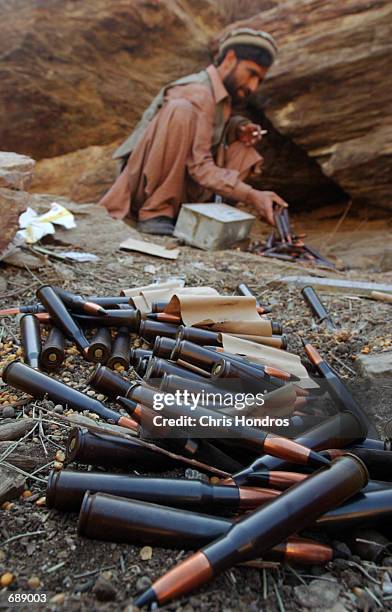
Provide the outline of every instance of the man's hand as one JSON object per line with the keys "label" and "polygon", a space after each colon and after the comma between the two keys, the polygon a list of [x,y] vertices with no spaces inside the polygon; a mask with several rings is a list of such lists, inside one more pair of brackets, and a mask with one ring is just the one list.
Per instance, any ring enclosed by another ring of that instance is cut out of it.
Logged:
{"label": "man's hand", "polygon": [[270,191],[260,191],[251,189],[248,198],[249,203],[253,205],[256,209],[256,210],[265,221],[272,226],[275,226],[274,215],[274,209],[279,208],[287,208],[288,204],[274,192]]}
{"label": "man's hand", "polygon": [[237,139],[241,142],[247,146],[255,146],[262,138],[263,134],[265,134],[267,130],[263,130],[258,124],[252,123],[246,123],[238,126],[236,131]]}

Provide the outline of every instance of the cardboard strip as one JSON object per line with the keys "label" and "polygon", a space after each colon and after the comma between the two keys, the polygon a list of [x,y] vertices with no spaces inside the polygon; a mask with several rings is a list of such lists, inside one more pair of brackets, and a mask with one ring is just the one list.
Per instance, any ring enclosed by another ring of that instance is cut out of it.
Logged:
{"label": "cardboard strip", "polygon": [[179,249],[168,249],[162,246],[149,242],[140,240],[136,240],[133,238],[128,238],[120,244],[120,249],[142,252],[151,256],[155,256],[167,259],[177,259],[179,254]]}
{"label": "cardboard strip", "polygon": [[255,343],[272,347],[282,350],[280,347],[281,345],[281,337],[264,336],[236,333],[234,334],[230,332],[228,335],[234,336],[242,339],[250,341]]}
{"label": "cardboard strip", "polygon": [[303,388],[318,388],[319,386],[315,381],[310,378],[306,369],[302,364],[299,356],[273,347],[265,346],[226,334],[222,334],[222,342],[224,350],[230,353],[246,356],[252,360],[263,365],[279,368],[298,377],[302,380],[296,384]]}
{"label": "cardboard strip", "polygon": [[169,302],[172,298],[174,294],[179,295],[195,295],[200,296],[219,295],[217,291],[210,287],[182,287],[178,288],[167,288],[152,290],[150,289],[141,291],[141,295],[143,296],[148,307],[148,311],[150,311],[153,301],[165,301]]}
{"label": "cardboard strip", "polygon": [[209,296],[207,300],[206,297],[192,296],[186,296],[176,293],[165,310],[169,314],[173,314],[181,317],[185,325],[191,326],[221,323],[228,321],[260,321],[260,317],[256,309],[256,298],[245,296]]}
{"label": "cardboard strip", "polygon": [[161,283],[154,283],[147,285],[139,287],[134,287],[120,290],[121,295],[124,296],[131,297],[139,295],[144,291],[155,290],[160,290],[174,288],[183,288],[183,281],[179,280],[171,280],[173,281],[168,281]]}

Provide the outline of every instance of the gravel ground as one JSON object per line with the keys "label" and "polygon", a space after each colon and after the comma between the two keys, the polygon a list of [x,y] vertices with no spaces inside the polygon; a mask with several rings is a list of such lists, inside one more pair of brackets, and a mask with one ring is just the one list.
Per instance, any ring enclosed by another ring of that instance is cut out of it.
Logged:
{"label": "gravel ground", "polygon": [[[68,264],[53,262],[37,273],[8,267],[2,269],[2,307],[31,302],[40,283],[49,282],[81,294],[116,294],[121,288],[145,284],[156,278],[178,275],[185,278],[187,284],[210,285],[222,292],[232,293],[239,281],[246,282],[263,304],[273,306],[273,320],[281,321],[289,338],[289,349],[302,355],[301,337],[308,337],[351,387],[354,394],[372,415],[381,435],[386,422],[391,418],[392,383],[390,378],[374,387],[356,377],[355,362],[357,354],[386,352],[392,349],[392,309],[390,305],[354,297],[322,294],[322,298],[340,329],[334,335],[316,327],[298,289],[276,286],[276,276],[290,272],[309,274],[308,270],[287,264],[263,260],[258,256],[238,251],[207,253],[184,248],[178,261],[173,263],[137,254],[118,254],[116,258],[104,258],[97,264]],[[0,577],[10,571],[14,577],[10,586],[0,591],[0,607],[12,609],[7,599],[23,593],[46,594],[46,602],[18,604],[19,609],[66,610],[133,610],[132,598],[177,561],[188,554],[184,551],[153,548],[151,556],[139,547],[85,540],[76,535],[77,516],[47,509],[40,499],[45,494],[45,480],[55,460],[60,462],[69,424],[50,418],[46,420],[41,409],[52,405],[44,402],[31,403],[21,394],[1,385],[0,390],[0,417],[2,424],[27,414],[43,420],[43,431],[30,435],[31,455],[47,466],[36,474],[37,480],[28,478],[26,487],[33,495],[17,498],[0,510]],[[168,605],[164,609],[181,611],[280,610],[317,609],[341,612],[345,610],[392,609],[392,550],[388,549],[389,535],[384,531],[388,540],[376,563],[359,556],[354,545],[349,549],[352,554],[348,560],[339,559],[325,567],[300,567],[264,562],[259,569],[233,568],[190,596]],[[57,377],[82,390],[87,390],[87,380],[92,368],[70,345],[66,361]],[[17,318],[6,317],[0,320],[0,368],[19,354]],[[360,274],[361,279],[382,280],[382,275]]]}

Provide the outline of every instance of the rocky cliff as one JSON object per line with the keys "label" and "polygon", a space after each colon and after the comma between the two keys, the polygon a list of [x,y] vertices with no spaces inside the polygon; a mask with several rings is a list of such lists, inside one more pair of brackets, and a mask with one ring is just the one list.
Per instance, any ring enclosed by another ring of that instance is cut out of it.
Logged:
{"label": "rocky cliff", "polygon": [[292,140],[316,160],[325,175],[332,178],[358,203],[391,208],[392,136],[392,2],[388,0],[347,0],[343,2],[319,0],[289,0],[237,24],[265,29],[276,37],[280,47],[279,57],[268,77],[261,93],[267,116],[278,131]]}
{"label": "rocky cliff", "polygon": [[78,201],[94,201],[104,193],[114,178],[116,168],[110,161],[111,148],[132,129],[144,108],[163,84],[184,74],[200,69],[210,61],[208,46],[230,21],[243,17],[275,35],[280,48],[279,59],[265,83],[258,104],[265,109],[266,116],[253,109],[254,116],[266,124],[270,132],[260,147],[266,161],[262,187],[275,189],[292,202],[305,205],[338,201],[347,193],[359,202],[388,207],[390,203],[387,186],[391,163],[391,119],[388,115],[392,92],[387,67],[391,49],[390,20],[391,3],[386,1],[348,0],[344,3],[321,0],[291,0],[283,3],[271,0],[106,0],[0,0],[0,98],[6,111],[0,117],[0,140],[2,149],[27,154],[39,160],[33,189],[67,195]]}

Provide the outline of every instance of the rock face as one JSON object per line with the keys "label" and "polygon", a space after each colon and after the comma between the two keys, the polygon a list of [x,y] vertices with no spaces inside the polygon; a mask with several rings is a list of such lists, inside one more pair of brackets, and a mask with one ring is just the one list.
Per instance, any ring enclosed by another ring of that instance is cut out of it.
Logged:
{"label": "rock face", "polygon": [[289,0],[248,20],[237,23],[265,29],[275,36],[279,46],[279,57],[265,83],[261,93],[266,100],[266,114],[278,131],[291,139],[317,161],[325,175],[334,179],[357,203],[392,208],[390,187],[392,168],[392,4],[389,0],[347,0],[341,3],[322,0]]}
{"label": "rock face", "polygon": [[9,244],[13,239],[18,228],[18,219],[20,214],[26,210],[28,204],[29,196],[27,192],[8,189],[4,188],[0,188],[0,225],[1,229],[0,236],[0,258],[5,252]]}
{"label": "rock face", "polygon": [[17,154],[10,152],[0,151],[0,225],[1,229],[0,236],[0,259],[8,250],[8,246],[14,237],[18,227],[18,220],[19,216],[26,208],[29,197],[25,190],[31,184],[35,161],[27,156]]}
{"label": "rock face", "polygon": [[5,188],[21,190],[26,190],[30,185],[33,177],[33,173],[35,162],[34,160],[24,155],[19,155],[12,152],[6,152],[0,151],[0,187]]}
{"label": "rock face", "polygon": [[[220,0],[78,0],[62,3],[56,0],[0,0],[0,96],[6,111],[0,117],[0,141],[3,147],[41,159],[56,157],[53,162],[42,162],[37,171],[37,190],[61,193],[77,201],[96,200],[105,192],[116,172],[109,161],[111,144],[123,139],[134,126],[144,109],[163,84],[205,66],[210,60],[208,44],[231,19],[246,18],[246,22],[275,34],[280,48],[280,55],[261,91],[266,117],[253,109],[253,117],[267,125],[269,132],[260,149],[267,162],[260,186],[276,190],[292,203],[310,205],[338,201],[348,194],[361,204],[391,207],[388,183],[391,169],[392,135],[390,71],[387,66],[391,51],[391,3],[386,0],[351,0],[341,3],[324,0]],[[263,11],[249,21],[258,9]]]}
{"label": "rock face", "polygon": [[75,202],[97,202],[111,186],[116,176],[117,164],[111,157],[117,143],[100,146],[93,146],[60,156],[42,160],[37,163],[31,190],[35,193],[49,193],[64,196]]}
{"label": "rock face", "polygon": [[137,121],[142,110],[165,82],[199,68],[208,60],[208,38],[222,27],[222,15],[214,0],[180,1],[176,0],[76,0],[65,2],[55,0],[0,0],[0,55],[1,59],[0,82],[0,98],[6,110],[0,119],[0,141],[6,149],[29,154],[38,159],[56,156],[90,146],[110,143],[126,134]]}

